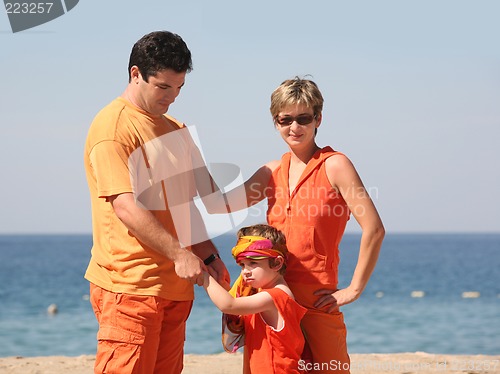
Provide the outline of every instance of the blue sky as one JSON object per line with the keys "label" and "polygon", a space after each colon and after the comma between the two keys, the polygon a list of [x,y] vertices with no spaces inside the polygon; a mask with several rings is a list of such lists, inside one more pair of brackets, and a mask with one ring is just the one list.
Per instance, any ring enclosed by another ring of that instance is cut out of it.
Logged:
{"label": "blue sky", "polygon": [[[3,73],[0,92],[1,174],[0,233],[87,233],[91,231],[90,206],[82,159],[86,133],[94,114],[126,88],[128,56],[134,42],[149,31],[166,29],[181,34],[193,53],[194,71],[187,76],[186,86],[169,113],[197,129],[207,162],[229,162],[239,166],[245,178],[267,161],[278,158],[287,150],[273,127],[268,108],[271,91],[285,79],[310,74],[325,95],[324,119],[317,138],[319,146],[330,145],[350,156],[375,201],[388,232],[500,232],[500,167],[500,46],[499,1],[335,1],[257,1],[238,3],[230,1],[167,3],[158,1],[109,0],[101,2],[82,1],[69,13],[37,28],[12,34],[5,11],[0,11],[0,68]],[[358,231],[356,223],[352,219],[347,230]],[[263,217],[250,217],[248,222],[260,221]]]}

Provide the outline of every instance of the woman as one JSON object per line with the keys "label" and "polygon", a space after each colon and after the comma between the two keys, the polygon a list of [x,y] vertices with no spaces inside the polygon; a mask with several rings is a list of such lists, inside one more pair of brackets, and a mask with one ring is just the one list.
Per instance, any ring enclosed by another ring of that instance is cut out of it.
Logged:
{"label": "woman", "polygon": [[[302,321],[302,327],[311,355],[302,368],[317,373],[349,373],[350,362],[346,344],[346,328],[339,307],[351,303],[360,297],[375,267],[385,233],[383,225],[374,205],[353,165],[347,157],[329,147],[320,148],[316,143],[315,136],[322,122],[323,97],[314,81],[297,78],[283,82],[272,94],[270,110],[276,127],[290,149],[280,160],[270,162],[259,169],[244,185],[245,198],[241,186],[224,195],[223,210],[215,208],[209,209],[209,213],[221,213],[238,210],[268,199],[267,222],[285,234],[289,253],[287,270],[285,278],[298,303],[307,308],[307,312]],[[362,229],[358,260],[349,287],[338,289],[339,244],[351,213]],[[215,197],[214,191],[208,191]]]}

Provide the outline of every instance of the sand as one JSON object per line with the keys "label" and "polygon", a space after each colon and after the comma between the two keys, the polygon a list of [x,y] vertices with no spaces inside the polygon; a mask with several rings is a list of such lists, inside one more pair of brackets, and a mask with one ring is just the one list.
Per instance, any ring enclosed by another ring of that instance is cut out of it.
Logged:
{"label": "sand", "polygon": [[[475,355],[451,355],[431,354],[420,352],[414,353],[380,354],[351,354],[351,374],[363,373],[370,374],[434,374],[438,373],[451,374],[465,373],[470,374],[485,374],[500,373],[500,355],[495,356]],[[77,357],[54,356],[48,357],[12,357],[0,358],[0,373],[5,374],[68,374],[92,374],[94,357],[86,355]],[[185,367],[183,373],[188,374],[236,374],[241,373],[242,354],[232,354],[223,353],[213,355],[197,355],[189,354],[185,356]],[[336,363],[329,363],[330,369],[335,368]]]}

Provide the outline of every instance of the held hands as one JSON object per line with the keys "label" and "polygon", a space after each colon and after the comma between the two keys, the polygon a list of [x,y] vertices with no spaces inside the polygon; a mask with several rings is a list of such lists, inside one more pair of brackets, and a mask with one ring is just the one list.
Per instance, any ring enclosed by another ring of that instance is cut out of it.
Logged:
{"label": "held hands", "polygon": [[192,283],[200,286],[203,285],[204,278],[203,277],[203,270],[205,270],[205,267],[201,259],[188,250],[181,250],[174,260],[175,272],[180,278],[185,279]]}
{"label": "held hands", "polygon": [[175,270],[176,273],[179,277],[199,286],[203,286],[204,282],[204,272],[208,271],[211,276],[215,278],[218,283],[228,291],[230,288],[230,275],[225,265],[220,258],[213,261],[206,267],[201,259],[190,251],[186,250],[182,250],[174,260]]}
{"label": "held hands", "polygon": [[328,313],[337,312],[341,306],[351,303],[359,298],[360,294],[351,288],[347,287],[347,288],[338,290],[326,289],[321,289],[314,292],[314,295],[319,296],[317,300],[314,304],[314,308],[321,309]]}
{"label": "held hands", "polygon": [[219,258],[209,263],[207,267],[208,273],[226,290],[230,290],[230,276],[228,271],[223,261]]}

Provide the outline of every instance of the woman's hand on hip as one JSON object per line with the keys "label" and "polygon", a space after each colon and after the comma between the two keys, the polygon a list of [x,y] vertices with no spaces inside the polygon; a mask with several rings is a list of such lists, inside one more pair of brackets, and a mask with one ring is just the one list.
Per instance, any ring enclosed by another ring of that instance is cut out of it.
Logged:
{"label": "woman's hand on hip", "polygon": [[314,296],[319,296],[318,300],[314,304],[315,308],[323,310],[328,313],[333,313],[338,311],[341,306],[351,303],[356,300],[359,296],[357,293],[349,288],[334,290],[330,289],[320,289],[314,292]]}

